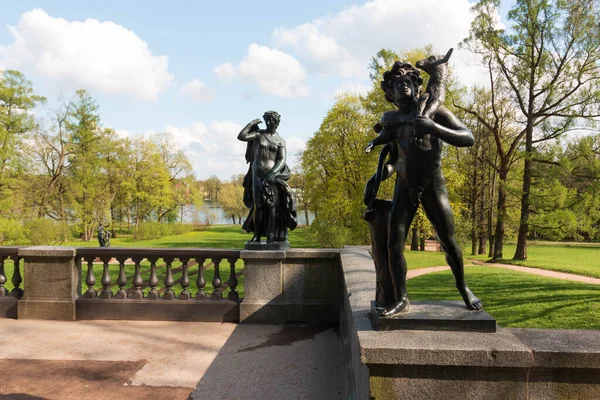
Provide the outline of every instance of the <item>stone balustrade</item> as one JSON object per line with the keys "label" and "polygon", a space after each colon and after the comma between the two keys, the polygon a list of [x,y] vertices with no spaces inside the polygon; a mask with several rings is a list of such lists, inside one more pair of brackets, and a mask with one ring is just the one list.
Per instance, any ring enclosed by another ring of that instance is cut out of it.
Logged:
{"label": "stone balustrade", "polygon": [[[329,249],[294,249],[264,252],[214,249],[153,249],[30,247],[26,248],[0,248],[0,317],[76,320],[89,319],[128,319],[202,321],[231,321],[278,324],[289,322],[318,322],[339,323],[345,361],[346,392],[342,395],[348,399],[379,399],[400,398],[423,399],[533,399],[600,398],[600,331],[524,329],[499,329],[494,333],[439,331],[373,331],[368,316],[375,289],[375,273],[371,257],[364,248]],[[5,288],[7,259],[11,263],[13,289],[9,294]],[[241,272],[234,267],[243,265],[244,286],[238,284]],[[19,272],[19,259],[23,259],[23,278]],[[2,305],[11,304],[12,312]]]}
{"label": "stone balustrade", "polygon": [[[23,296],[23,291],[20,286],[23,280],[22,279],[20,265],[21,263],[18,254],[18,247],[10,247],[0,246],[0,318],[16,318],[17,312],[17,301]],[[6,287],[8,281],[7,277],[9,268],[12,270],[11,282],[13,286],[13,289],[9,291]]]}

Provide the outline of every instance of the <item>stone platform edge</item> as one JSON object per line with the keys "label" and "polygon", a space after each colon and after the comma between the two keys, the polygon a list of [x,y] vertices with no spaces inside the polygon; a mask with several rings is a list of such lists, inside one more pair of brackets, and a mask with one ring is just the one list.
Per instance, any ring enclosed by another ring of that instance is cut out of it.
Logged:
{"label": "stone platform edge", "polygon": [[368,316],[375,293],[376,278],[372,258],[364,248],[353,247],[340,250],[343,300],[340,315],[340,328],[345,358],[345,374],[349,391],[346,398],[385,398],[392,395],[413,398],[455,398],[447,393],[463,395],[470,385],[486,398],[499,398],[507,389],[517,398],[529,399],[580,398],[600,398],[600,331],[584,330],[510,329],[498,328],[496,333],[409,330],[395,331],[373,331]]}

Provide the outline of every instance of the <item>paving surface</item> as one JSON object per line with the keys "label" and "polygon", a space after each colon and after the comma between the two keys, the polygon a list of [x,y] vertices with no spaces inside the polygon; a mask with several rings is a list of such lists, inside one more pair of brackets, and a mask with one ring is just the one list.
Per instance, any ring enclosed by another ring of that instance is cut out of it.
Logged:
{"label": "paving surface", "polygon": [[596,278],[588,277],[575,274],[546,270],[535,268],[512,265],[508,264],[490,263],[474,260],[470,260],[473,264],[492,267],[503,268],[521,272],[523,272],[546,277],[586,283],[600,285],[600,279]]}
{"label": "paving surface", "polygon": [[[528,267],[518,266],[507,264],[491,263],[475,260],[468,260],[478,266],[482,266],[507,269],[531,274],[546,277],[591,284],[600,285],[600,279],[573,274]],[[411,279],[422,275],[451,269],[447,266],[436,266],[434,267],[429,267],[412,270],[407,271],[407,279]]]}
{"label": "paving surface", "polygon": [[336,329],[326,326],[303,325],[297,326],[243,325],[223,323],[152,322],[142,321],[82,321],[74,322],[0,319],[0,368],[3,377],[0,384],[0,399],[190,399],[341,399],[343,381],[340,344]]}

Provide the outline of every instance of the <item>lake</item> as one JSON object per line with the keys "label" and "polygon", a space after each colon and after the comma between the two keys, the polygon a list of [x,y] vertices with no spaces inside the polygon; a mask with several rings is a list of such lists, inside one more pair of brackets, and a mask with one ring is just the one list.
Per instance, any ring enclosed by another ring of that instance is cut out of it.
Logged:
{"label": "lake", "polygon": [[[232,218],[224,212],[218,202],[212,201],[204,201],[203,205],[199,210],[194,206],[185,206],[184,208],[183,223],[191,223],[199,219],[201,223],[205,220],[205,216],[207,211],[214,213],[215,219],[214,224],[219,225],[227,224],[228,225],[233,223]],[[305,215],[303,210],[297,210],[298,225],[306,225]],[[314,214],[309,211],[309,219],[311,223],[314,218]],[[242,219],[244,221],[247,214],[247,212]]]}

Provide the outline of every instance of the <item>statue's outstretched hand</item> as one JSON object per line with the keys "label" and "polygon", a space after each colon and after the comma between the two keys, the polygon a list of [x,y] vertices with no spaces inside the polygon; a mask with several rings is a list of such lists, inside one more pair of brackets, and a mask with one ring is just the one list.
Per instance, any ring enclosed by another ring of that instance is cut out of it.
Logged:
{"label": "statue's outstretched hand", "polygon": [[370,141],[365,148],[365,153],[369,153],[373,150],[374,146],[373,142],[371,141]]}
{"label": "statue's outstretched hand", "polygon": [[251,122],[252,125],[257,125],[263,122],[261,121],[263,120],[256,118],[258,119],[255,119],[252,121]]}

